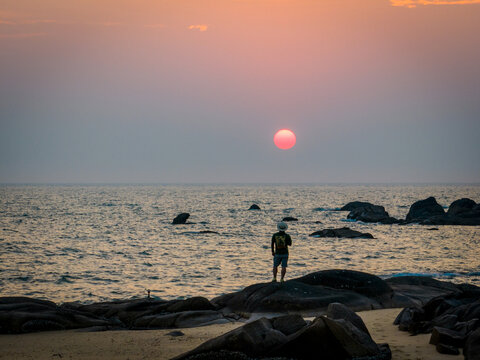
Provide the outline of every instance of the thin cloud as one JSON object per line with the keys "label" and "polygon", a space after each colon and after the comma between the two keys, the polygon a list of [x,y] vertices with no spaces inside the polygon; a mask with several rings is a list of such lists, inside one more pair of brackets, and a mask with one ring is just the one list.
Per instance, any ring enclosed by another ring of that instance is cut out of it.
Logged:
{"label": "thin cloud", "polygon": [[115,22],[105,21],[107,22],[103,22],[93,23],[93,25],[103,26],[107,27],[120,26],[124,24],[119,22]]}
{"label": "thin cloud", "polygon": [[476,4],[480,4],[480,0],[390,0],[391,5],[394,6],[403,7],[414,8],[420,5],[461,5]]}
{"label": "thin cloud", "polygon": [[192,25],[188,26],[188,29],[191,30],[197,31],[204,32],[208,30],[208,25],[204,24],[201,24],[197,25]]}
{"label": "thin cloud", "polygon": [[164,24],[147,24],[149,25],[144,25],[145,28],[162,29],[168,27]]}
{"label": "thin cloud", "polygon": [[16,23],[11,21],[3,20],[0,19],[0,25],[16,25]]}
{"label": "thin cloud", "polygon": [[20,33],[4,34],[0,34],[0,38],[24,38],[41,37],[46,36],[49,34],[47,33],[42,33],[38,32],[40,33]]}

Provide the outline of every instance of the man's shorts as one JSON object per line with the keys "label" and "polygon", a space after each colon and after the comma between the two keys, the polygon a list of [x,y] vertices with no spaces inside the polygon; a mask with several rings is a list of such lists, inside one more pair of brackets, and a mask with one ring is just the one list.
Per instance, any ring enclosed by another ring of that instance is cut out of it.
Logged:
{"label": "man's shorts", "polygon": [[286,268],[287,267],[288,259],[288,254],[275,254],[273,260],[273,265],[274,267],[278,267],[280,264],[281,262],[282,266],[282,267]]}

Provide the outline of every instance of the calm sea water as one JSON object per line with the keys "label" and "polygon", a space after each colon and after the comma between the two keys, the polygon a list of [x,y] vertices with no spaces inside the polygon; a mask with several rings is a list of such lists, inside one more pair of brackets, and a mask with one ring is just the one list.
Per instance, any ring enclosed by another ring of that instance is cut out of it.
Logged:
{"label": "calm sea water", "polygon": [[[480,285],[480,227],[438,226],[439,231],[428,231],[430,227],[415,225],[380,225],[346,221],[347,212],[331,211],[351,201],[362,200],[385,206],[391,216],[404,218],[413,202],[433,195],[445,208],[454,200],[465,196],[480,201],[480,186],[438,185],[402,186],[398,185],[380,186],[285,185],[151,186],[7,186],[0,186],[0,296],[27,296],[51,299],[58,302],[78,300],[85,302],[145,296],[147,287],[157,297],[170,299],[201,295],[209,298],[271,279],[271,260],[270,241],[272,233],[276,231],[276,222],[287,216],[299,217],[298,223],[289,223],[289,231],[293,240],[287,277],[292,278],[323,269],[340,268],[359,270],[385,276],[413,273],[428,274],[453,281]],[[376,239],[323,239],[308,237],[311,232],[325,228],[344,226],[372,233]],[[173,226],[170,221],[180,212],[190,212],[192,224]],[[249,211],[249,205],[258,203],[263,210]],[[203,230],[213,230],[220,234],[198,234]]]}

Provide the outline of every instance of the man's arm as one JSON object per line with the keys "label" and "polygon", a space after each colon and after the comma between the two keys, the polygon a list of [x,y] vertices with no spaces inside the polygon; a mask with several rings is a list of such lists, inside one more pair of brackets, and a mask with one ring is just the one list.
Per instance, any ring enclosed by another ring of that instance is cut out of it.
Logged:
{"label": "man's arm", "polygon": [[274,245],[275,243],[274,236],[272,236],[271,244],[272,256],[275,254],[275,250]]}
{"label": "man's arm", "polygon": [[286,242],[288,246],[291,246],[292,244],[292,240],[290,236],[290,235],[287,234],[287,237]]}

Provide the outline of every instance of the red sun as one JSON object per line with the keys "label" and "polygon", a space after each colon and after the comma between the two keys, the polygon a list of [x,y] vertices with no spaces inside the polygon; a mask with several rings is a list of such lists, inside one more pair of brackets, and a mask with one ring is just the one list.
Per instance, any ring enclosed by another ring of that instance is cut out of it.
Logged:
{"label": "red sun", "polygon": [[296,141],[296,137],[292,130],[286,129],[280,129],[274,136],[274,142],[277,147],[283,150],[286,150],[291,148],[295,145]]}

